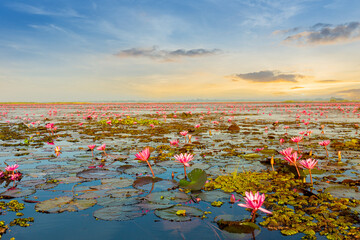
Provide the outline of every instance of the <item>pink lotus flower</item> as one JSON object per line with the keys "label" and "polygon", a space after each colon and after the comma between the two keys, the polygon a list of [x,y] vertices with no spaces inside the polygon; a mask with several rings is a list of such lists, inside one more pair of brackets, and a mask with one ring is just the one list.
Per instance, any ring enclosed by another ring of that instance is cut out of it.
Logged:
{"label": "pink lotus flower", "polygon": [[150,164],[148,160],[150,156],[150,149],[148,148],[146,148],[137,154],[135,154],[136,160],[146,161],[152,173],[153,177],[155,177],[154,173]]}
{"label": "pink lotus flower", "polygon": [[230,198],[230,203],[235,203],[236,201],[235,196],[233,193]]}
{"label": "pink lotus flower", "polygon": [[188,133],[188,131],[184,131],[179,133],[183,136],[184,136],[185,142],[186,144],[186,136]]}
{"label": "pink lotus flower", "polygon": [[199,128],[200,126],[200,124],[198,124],[194,126],[196,127],[194,128]]}
{"label": "pink lotus flower", "polygon": [[192,160],[193,160],[194,155],[193,155],[189,153],[182,154],[182,153],[179,155],[175,155],[174,158],[179,162],[185,164],[183,165],[188,167],[191,166],[187,163],[190,162]]}
{"label": "pink lotus flower", "polygon": [[330,140],[327,140],[319,142],[320,145],[325,147],[326,146],[330,144]]}
{"label": "pink lotus flower", "polygon": [[13,164],[15,165],[10,165],[5,168],[6,171],[10,172],[14,172],[16,170],[18,170],[16,169],[20,166],[17,164]]}
{"label": "pink lotus flower", "polygon": [[244,199],[246,203],[245,204],[239,203],[241,204],[237,204],[242,207],[254,209],[252,211],[252,221],[256,220],[255,219],[255,214],[257,210],[263,211],[264,212],[268,214],[272,214],[273,213],[261,207],[265,199],[265,194],[260,195],[258,191],[254,196],[252,192],[245,192],[246,197],[244,197]]}
{"label": "pink lotus flower", "polygon": [[326,146],[330,144],[330,140],[326,140],[318,143],[322,146],[324,146],[324,147],[326,151],[327,157],[329,160],[329,154]]}
{"label": "pink lotus flower", "polygon": [[188,131],[183,131],[179,133],[183,136],[186,136],[188,133]]}
{"label": "pink lotus flower", "polygon": [[286,156],[291,155],[293,150],[292,148],[287,148],[279,152],[281,155]]}
{"label": "pink lotus flower", "polygon": [[311,176],[311,171],[315,166],[318,162],[317,160],[309,158],[310,159],[299,161],[299,162],[303,167],[308,169],[309,171],[311,182],[312,186],[313,185],[312,174]]}
{"label": "pink lotus flower", "polygon": [[150,124],[150,127],[155,128],[155,125],[154,124]]}
{"label": "pink lotus flower", "polygon": [[285,141],[284,139],[280,139],[279,141],[281,146]]}
{"label": "pink lotus flower", "polygon": [[179,140],[173,140],[171,141],[170,139],[170,145],[174,146],[178,146],[179,142]]}
{"label": "pink lotus flower", "polygon": [[18,181],[21,176],[21,173],[12,173],[10,177],[11,180],[14,181]]}
{"label": "pink lotus flower", "polygon": [[305,168],[310,170],[313,169],[318,162],[317,160],[309,158],[310,159],[304,160],[299,161],[300,164]]}
{"label": "pink lotus flower", "polygon": [[297,136],[299,137],[295,137],[291,138],[292,141],[296,143],[300,143],[298,142],[302,141],[302,136]]}
{"label": "pink lotus flower", "polygon": [[100,151],[105,151],[106,145],[107,144],[103,144],[96,149]]}
{"label": "pink lotus flower", "polygon": [[96,147],[95,143],[94,145],[88,145],[88,147],[91,151],[92,150]]}
{"label": "pink lotus flower", "polygon": [[4,176],[4,174],[1,170],[0,173],[0,178]]}
{"label": "pink lotus flower", "polygon": [[259,152],[263,150],[264,150],[264,146],[263,148],[258,148],[253,151],[255,152]]}
{"label": "pink lotus flower", "polygon": [[292,153],[293,149],[291,148],[287,148],[287,149],[280,151],[280,155],[281,154],[283,155],[285,160],[289,162],[289,163],[294,165],[297,171],[299,177],[300,179],[300,174],[296,163],[299,158],[300,160],[300,157],[298,157],[298,153],[296,152]]}
{"label": "pink lotus flower", "polygon": [[182,154],[182,153],[179,155],[175,155],[174,157],[178,162],[183,163],[184,167],[185,178],[187,178],[186,170],[186,166],[187,167],[191,166],[187,163],[190,162],[192,160],[193,160],[194,155],[189,153]]}
{"label": "pink lotus flower", "polygon": [[137,154],[135,154],[136,160],[147,161],[148,161],[148,159],[150,156],[150,149],[148,148],[146,148]]}

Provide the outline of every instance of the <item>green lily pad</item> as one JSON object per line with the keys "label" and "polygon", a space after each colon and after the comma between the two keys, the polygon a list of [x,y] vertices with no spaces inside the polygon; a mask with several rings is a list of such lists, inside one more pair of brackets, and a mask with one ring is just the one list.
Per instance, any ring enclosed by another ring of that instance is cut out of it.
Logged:
{"label": "green lily pad", "polygon": [[112,178],[110,179],[102,179],[101,181],[102,185],[112,186],[110,187],[114,188],[125,188],[131,186],[134,182],[134,180],[133,179],[123,178]]}
{"label": "green lily pad", "polygon": [[57,186],[59,184],[57,183],[40,183],[42,184],[37,184],[36,187],[36,189],[40,189],[44,190],[53,188]]}
{"label": "green lily pad", "polygon": [[143,190],[133,189],[114,189],[106,192],[106,194],[108,194],[112,196],[110,197],[118,198],[131,197],[140,195],[144,193],[144,191]]}
{"label": "green lily pad", "polygon": [[71,212],[83,210],[91,207],[95,205],[96,204],[96,200],[92,199],[81,200],[73,199],[72,197],[64,196],[62,197],[56,198],[43,201],[36,204],[35,209],[37,211],[47,213],[61,213],[67,211]]}
{"label": "green lily pad", "polygon": [[108,197],[102,197],[97,199],[97,205],[99,205],[105,207],[121,206],[134,205],[140,202],[140,199],[137,197],[118,198]]}
{"label": "green lily pad", "polygon": [[242,220],[238,221],[239,217],[238,216],[226,215],[220,215],[215,218],[215,220],[219,227],[223,232],[227,239],[251,239],[258,235],[261,231],[261,228],[257,225],[255,223],[249,222]]}
{"label": "green lily pad", "polygon": [[260,159],[261,157],[259,154],[255,153],[250,153],[243,155],[243,159],[244,158],[247,160],[253,160]]}
{"label": "green lily pad", "polygon": [[119,173],[117,172],[104,169],[86,169],[76,174],[76,176],[80,178],[91,179],[98,179],[113,178],[119,175]]}
{"label": "green lily pad", "polygon": [[190,196],[182,192],[176,191],[161,191],[163,192],[158,192],[150,193],[150,194],[146,196],[146,198],[149,202],[157,204],[173,204],[185,202],[189,201],[191,198]]}
{"label": "green lily pad", "polygon": [[178,182],[174,180],[170,180],[158,178],[155,178],[148,176],[144,177],[140,177],[135,180],[133,186],[135,188],[144,190],[149,191],[164,191],[164,190],[176,188],[178,186]]}
{"label": "green lily pad", "polygon": [[[199,209],[194,207],[184,206],[180,206],[176,205],[169,208],[159,210],[155,210],[154,214],[159,217],[165,220],[168,220],[180,222],[185,221],[190,221],[192,216],[193,217],[199,217],[203,215],[204,213],[203,211]],[[181,215],[177,214],[180,210],[185,210],[185,215]]]}
{"label": "green lily pad", "polygon": [[214,191],[208,191],[202,192],[196,195],[198,197],[203,201],[209,202],[220,201],[226,202],[230,201],[230,195],[222,191],[216,190],[212,190]]}
{"label": "green lily pad", "polygon": [[69,177],[64,177],[58,178],[56,179],[60,182],[58,183],[67,184],[81,182],[83,181],[83,179],[73,176]]}
{"label": "green lily pad", "polygon": [[110,221],[126,221],[135,219],[135,218],[143,216],[145,214],[142,212],[140,212],[140,208],[136,206],[115,206],[111,207],[107,207],[96,210],[93,214],[94,217],[98,219]]}
{"label": "green lily pad", "polygon": [[[124,170],[125,173],[131,175],[139,175],[151,174],[151,170],[147,167],[143,166],[144,167],[137,167],[129,168]],[[159,175],[167,171],[166,170],[166,169],[159,167],[153,167],[153,170],[155,175]]]}
{"label": "green lily pad", "polygon": [[192,190],[197,191],[195,190],[200,190],[205,184],[207,179],[207,175],[205,171],[197,168],[193,170],[188,174],[188,178],[190,181],[185,180],[187,179],[181,179],[179,183],[181,187]]}
{"label": "green lily pad", "polygon": [[3,198],[18,198],[28,196],[33,194],[37,191],[33,189],[11,189],[13,190],[8,190],[0,194]]}

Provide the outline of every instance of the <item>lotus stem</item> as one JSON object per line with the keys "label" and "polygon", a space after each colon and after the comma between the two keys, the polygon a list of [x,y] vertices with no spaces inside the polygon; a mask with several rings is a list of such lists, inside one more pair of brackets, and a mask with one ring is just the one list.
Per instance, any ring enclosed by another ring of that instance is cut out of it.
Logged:
{"label": "lotus stem", "polygon": [[312,178],[311,169],[309,169],[309,171],[311,182],[311,186],[313,186],[313,182]]}
{"label": "lotus stem", "polygon": [[325,148],[328,160],[329,160],[329,154],[327,149],[326,146],[324,146]]}
{"label": "lotus stem", "polygon": [[299,177],[299,179],[301,175],[300,174],[297,166],[295,162],[294,164],[296,169]]}
{"label": "lotus stem", "polygon": [[149,162],[147,161],[146,161],[149,167],[154,178],[155,178],[155,176],[151,166]]}
{"label": "lotus stem", "polygon": [[184,164],[184,170],[185,178],[187,179],[186,166]]}

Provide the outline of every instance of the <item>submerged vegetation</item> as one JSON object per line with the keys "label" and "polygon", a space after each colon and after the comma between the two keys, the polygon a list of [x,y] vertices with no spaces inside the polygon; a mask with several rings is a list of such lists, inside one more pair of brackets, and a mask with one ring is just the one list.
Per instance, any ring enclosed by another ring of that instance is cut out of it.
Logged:
{"label": "submerged vegetation", "polygon": [[[360,142],[358,130],[359,104],[354,103],[282,104],[219,104],[164,104],[32,105],[0,105],[0,157],[1,163],[0,180],[3,190],[0,194],[1,202],[0,234],[17,235],[16,226],[37,228],[36,216],[46,217],[45,213],[58,214],[60,220],[63,213],[74,214],[84,210],[84,219],[89,222],[103,220],[105,229],[109,221],[133,221],[141,223],[146,216],[158,221],[182,222],[184,229],[188,220],[202,228],[201,236],[216,239],[265,239],[270,234],[279,239],[292,235],[307,239],[325,238],[330,239],[360,239],[359,160]],[[172,237],[170,229],[163,228],[159,234],[160,239]],[[190,230],[175,230],[179,236],[197,233]],[[26,208],[26,213],[20,212]]]}

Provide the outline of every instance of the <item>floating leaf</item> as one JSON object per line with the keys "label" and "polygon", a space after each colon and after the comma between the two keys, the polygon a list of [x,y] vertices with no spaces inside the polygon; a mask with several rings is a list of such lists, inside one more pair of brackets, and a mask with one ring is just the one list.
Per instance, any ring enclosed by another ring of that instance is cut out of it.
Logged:
{"label": "floating leaf", "polygon": [[197,169],[192,170],[188,175],[188,179],[191,181],[187,181],[186,179],[181,179],[179,183],[181,187],[192,190],[199,190],[205,185],[207,178],[206,172],[204,170],[196,168]]}
{"label": "floating leaf", "polygon": [[119,198],[130,197],[140,195],[144,193],[144,191],[143,190],[133,189],[113,189],[115,190],[110,190],[105,193],[108,194],[115,198]]}
{"label": "floating leaf", "polygon": [[33,194],[37,191],[33,189],[10,189],[12,190],[8,190],[0,194],[3,198],[18,198],[28,196]]}
{"label": "floating leaf", "polygon": [[96,179],[113,178],[119,175],[119,173],[117,172],[104,169],[87,169],[77,173],[77,177],[88,179]]}
{"label": "floating leaf", "polygon": [[97,205],[99,205],[105,207],[121,206],[130,205],[134,205],[140,202],[140,199],[137,197],[116,198],[111,197],[102,197],[97,199]]}
{"label": "floating leaf", "polygon": [[126,221],[131,220],[144,215],[144,213],[138,211],[142,210],[139,207],[135,206],[114,206],[112,207],[107,207],[96,210],[93,214],[94,217],[98,219],[110,221]]}
{"label": "floating leaf", "polygon": [[239,222],[239,216],[227,215],[220,215],[215,218],[215,220],[219,227],[224,232],[225,236],[229,239],[248,239],[253,238],[260,233],[261,230],[259,226],[254,223],[241,220]]}
{"label": "floating leaf", "polygon": [[92,199],[81,200],[73,199],[72,197],[64,196],[62,197],[56,198],[43,201],[36,204],[35,209],[36,211],[48,213],[61,213],[65,211],[67,211],[71,212],[83,210],[91,207],[95,205],[96,204],[96,200]]}
{"label": "floating leaf", "polygon": [[182,192],[176,191],[177,192],[171,191],[164,191],[160,192],[155,192],[150,194],[146,196],[146,198],[149,202],[159,204],[173,204],[185,202],[189,201],[191,198],[190,196]]}
{"label": "floating leaf", "polygon": [[217,201],[223,201],[225,202],[230,200],[230,195],[222,191],[216,190],[212,190],[214,191],[208,191],[202,192],[196,195],[197,197],[201,198],[202,201],[212,202]]}
{"label": "floating leaf", "polygon": [[140,177],[136,179],[133,185],[134,188],[141,189],[149,191],[163,191],[169,189],[173,189],[177,187],[178,185],[177,181],[173,180],[168,180],[159,178],[155,178],[148,176],[144,177]]}
{"label": "floating leaf", "polygon": [[[166,209],[156,210],[154,211],[155,215],[161,218],[166,220],[177,221],[181,222],[182,221],[190,221],[192,216],[193,217],[199,217],[203,215],[204,213],[203,211],[199,209],[194,207],[184,206],[180,206],[176,205]],[[185,215],[181,214],[177,214],[180,212],[185,212],[186,214]]]}

